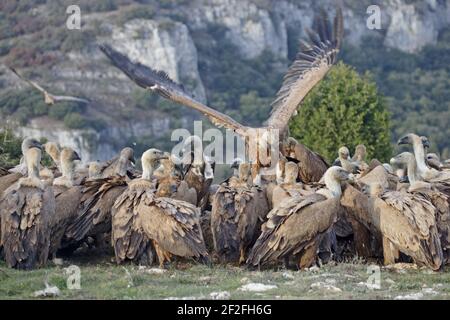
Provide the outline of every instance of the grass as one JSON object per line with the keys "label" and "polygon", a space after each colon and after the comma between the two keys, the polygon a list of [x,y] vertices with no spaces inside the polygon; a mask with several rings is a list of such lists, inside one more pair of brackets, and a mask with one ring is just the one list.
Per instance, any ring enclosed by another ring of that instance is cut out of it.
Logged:
{"label": "grass", "polygon": [[[392,299],[399,296],[417,297],[423,299],[450,299],[450,269],[440,272],[432,272],[426,269],[408,269],[396,270],[381,269],[381,289],[370,289],[365,284],[368,278],[367,269],[368,265],[360,261],[354,261],[349,263],[329,264],[318,269],[302,271],[276,270],[253,271],[233,266],[215,266],[209,267],[192,263],[175,263],[162,273],[152,273],[153,269],[149,267],[145,268],[130,264],[118,266],[108,257],[100,257],[94,253],[86,256],[76,256],[64,262],[64,266],[52,266],[32,271],[20,271],[7,268],[3,262],[0,263],[0,299],[34,299],[34,292],[45,288],[45,279],[52,286],[57,286],[60,290],[60,295],[56,299],[178,299],[186,298],[195,299],[210,299],[212,292],[227,292],[230,299]],[[68,290],[66,268],[73,264],[81,268],[81,290]],[[241,290],[242,286],[249,283],[261,283],[277,287],[263,292],[250,292]]]}

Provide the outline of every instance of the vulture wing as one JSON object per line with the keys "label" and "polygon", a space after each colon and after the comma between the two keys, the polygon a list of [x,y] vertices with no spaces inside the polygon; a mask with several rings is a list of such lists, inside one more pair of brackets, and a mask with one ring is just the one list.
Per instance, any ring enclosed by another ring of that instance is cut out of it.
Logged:
{"label": "vulture wing", "polygon": [[263,265],[272,262],[276,262],[283,258],[301,253],[305,249],[313,244],[318,246],[318,239],[329,230],[336,220],[340,208],[338,199],[327,199],[319,194],[314,194],[303,198],[299,197],[289,199],[268,213],[268,221],[262,227],[262,233],[256,242],[246,263],[256,266]]}
{"label": "vulture wing", "polygon": [[138,208],[141,202],[147,197],[152,197],[151,192],[150,185],[135,186],[133,183],[133,189],[129,186],[117,199],[112,210],[112,243],[114,248],[117,264],[127,260],[131,260],[146,265],[150,265],[154,262],[155,254],[151,239],[149,239],[143,230],[138,217]]}
{"label": "vulture wing", "polygon": [[52,217],[51,226],[51,239],[50,254],[56,253],[57,250],[64,248],[70,245],[71,243],[65,236],[67,228],[76,218],[79,212],[79,204],[82,197],[82,187],[76,186],[69,188],[58,186],[53,186],[53,191],[55,195],[56,207],[56,214]]}
{"label": "vulture wing", "polygon": [[12,188],[0,203],[1,221],[1,242],[6,262],[9,267],[24,269],[30,269],[45,265],[48,258],[50,242],[50,218],[55,215],[55,206],[54,197],[51,188],[41,189],[29,187],[21,187],[17,189]]}
{"label": "vulture wing", "polygon": [[163,71],[157,71],[140,63],[133,62],[126,56],[104,43],[100,48],[105,55],[111,60],[113,64],[123,72],[138,85],[144,88],[155,92],[167,99],[194,109],[200,112],[206,116],[218,127],[224,127],[242,134],[245,130],[245,127],[228,116],[201,103],[195,100],[185,91],[183,87],[176,83]]}
{"label": "vulture wing", "polygon": [[113,176],[114,177],[91,180],[87,180],[84,185],[83,194],[81,201],[81,212],[68,227],[66,233],[66,237],[73,240],[78,241],[82,240],[87,235],[96,233],[96,229],[100,229],[99,232],[108,232],[111,227],[111,210],[117,198],[123,193],[126,188],[127,183],[123,177]]}
{"label": "vulture wing", "polygon": [[393,191],[383,193],[381,199],[375,199],[375,204],[380,213],[380,227],[383,235],[391,241],[399,250],[413,258],[416,263],[428,266],[435,270],[439,269],[443,262],[443,254],[441,246],[440,239],[436,224],[436,209],[431,202],[418,194],[405,193]]}
{"label": "vulture wing", "polygon": [[138,207],[140,225],[145,233],[150,239],[155,240],[162,249],[174,255],[182,257],[191,257],[200,258],[208,256],[203,237],[199,220],[200,216],[200,212],[198,208],[191,204],[186,202],[170,198],[162,197],[147,197]]}
{"label": "vulture wing", "polygon": [[276,98],[272,104],[272,112],[270,117],[267,122],[268,126],[282,130],[286,128],[290,119],[306,96],[314,87],[327,73],[336,61],[344,31],[342,11],[338,7],[334,23],[334,28],[329,20],[328,16],[324,10],[314,19],[315,31],[307,30],[309,37],[309,42],[301,41],[300,50],[296,58],[284,78],[282,86],[278,92]]}
{"label": "vulture wing", "polygon": [[42,93],[46,99],[46,103],[48,104],[52,104],[53,102],[62,101],[70,101],[83,103],[88,104],[89,102],[88,100],[80,98],[69,96],[59,96],[51,94],[35,82],[25,78],[21,75],[18,71],[11,67],[8,68],[22,80],[26,82],[33,87]]}

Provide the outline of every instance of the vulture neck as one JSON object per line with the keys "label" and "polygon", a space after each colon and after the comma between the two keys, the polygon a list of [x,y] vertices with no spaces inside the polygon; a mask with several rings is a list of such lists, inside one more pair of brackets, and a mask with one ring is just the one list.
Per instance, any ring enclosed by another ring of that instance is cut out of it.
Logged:
{"label": "vulture neck", "polygon": [[62,161],[61,164],[62,177],[64,177],[68,179],[68,180],[73,182],[75,165],[73,161]]}
{"label": "vulture neck", "polygon": [[410,184],[411,185],[415,183],[420,180],[417,170],[417,165],[416,160],[414,156],[411,156],[407,164],[407,173]]}
{"label": "vulture neck", "polygon": [[152,163],[149,164],[143,167],[142,179],[150,181],[152,180],[152,177],[155,170],[155,165]]}
{"label": "vulture neck", "polygon": [[129,165],[129,160],[121,156],[122,157],[119,157],[116,167],[115,174],[116,174],[123,177],[124,176],[126,176]]}
{"label": "vulture neck", "polygon": [[425,152],[424,147],[420,138],[418,139],[414,139],[413,146],[414,154],[417,165],[417,168],[420,173],[423,173],[429,171],[429,169],[426,164],[425,161]]}
{"label": "vulture neck", "polygon": [[37,161],[34,159],[28,159],[27,163],[28,177],[30,178],[34,178],[39,179],[40,177],[40,167],[39,162],[41,161]]}
{"label": "vulture neck", "polygon": [[340,182],[336,179],[330,174],[325,174],[324,180],[325,182],[326,188],[332,192],[333,197],[338,198],[342,195],[342,190]]}

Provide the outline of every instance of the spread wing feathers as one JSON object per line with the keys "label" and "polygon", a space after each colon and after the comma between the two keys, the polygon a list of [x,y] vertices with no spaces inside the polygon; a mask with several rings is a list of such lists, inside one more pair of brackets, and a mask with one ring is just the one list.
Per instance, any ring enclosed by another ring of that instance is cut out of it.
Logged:
{"label": "spread wing feathers", "polygon": [[139,204],[139,218],[142,228],[148,237],[156,241],[162,249],[174,255],[182,257],[192,257],[199,258],[208,256],[201,229],[200,222],[200,212],[198,208],[191,204],[186,202],[170,198],[162,197],[147,197]]}
{"label": "spread wing feathers", "polygon": [[56,253],[56,251],[73,243],[71,240],[66,237],[66,232],[67,228],[76,218],[79,213],[79,206],[82,196],[82,187],[76,186],[69,188],[54,186],[53,189],[56,199],[56,214],[52,217],[51,226],[51,239],[50,254]]}
{"label": "spread wing feathers", "polygon": [[247,263],[254,266],[264,265],[271,262],[276,262],[285,257],[299,254],[306,248],[319,239],[336,222],[338,213],[340,209],[338,201],[334,199],[325,200],[327,199],[319,194],[314,194],[303,198],[299,197],[289,199],[270,211],[267,216],[268,220],[262,227],[262,233],[256,242],[248,258]]}
{"label": "spread wing feathers", "polygon": [[129,260],[148,265],[152,264],[154,260],[154,250],[151,239],[144,232],[138,218],[138,206],[145,196],[152,196],[143,188],[128,188],[119,196],[114,204],[112,212],[112,241],[115,253],[117,264]]}
{"label": "spread wing feathers", "polygon": [[45,102],[48,104],[53,104],[54,102],[63,101],[70,101],[83,103],[88,104],[90,100],[88,100],[81,98],[70,96],[64,96],[54,95],[50,93],[43,88],[38,84],[35,82],[25,78],[13,68],[9,67],[10,70],[15,74],[22,80],[26,82],[33,87],[39,91],[43,94],[45,98]]}
{"label": "spread wing feathers", "polygon": [[436,221],[438,230],[440,235],[441,244],[443,251],[444,256],[447,264],[450,259],[450,199],[447,195],[439,191],[435,190],[427,190],[425,191],[419,191],[418,193],[432,203],[436,207],[437,211]]}
{"label": "spread wing feathers", "polygon": [[125,178],[118,176],[111,176],[113,177],[99,179],[89,180],[85,182],[80,206],[81,210],[79,214],[75,219],[68,227],[65,236],[78,242],[88,235],[96,234],[96,231],[103,232],[108,232],[111,228],[111,210],[117,198],[125,189],[127,184]]}
{"label": "spread wing feathers", "polygon": [[255,241],[262,222],[265,218],[268,211],[268,205],[267,200],[263,192],[258,188],[233,188],[225,185],[221,185],[213,197],[211,217],[211,227],[215,251],[224,261],[229,262],[237,261],[241,253],[247,249]]}
{"label": "spread wing feathers", "polygon": [[110,59],[113,64],[123,72],[138,85],[144,88],[155,92],[165,98],[194,109],[200,112],[206,116],[217,126],[226,128],[238,132],[243,132],[245,128],[239,123],[234,120],[230,117],[207,106],[195,100],[186,92],[182,86],[174,82],[165,72],[156,70],[137,62],[132,62],[129,58],[108,45],[104,44],[100,46],[101,51]]}
{"label": "spread wing feathers", "polygon": [[45,191],[36,188],[26,187],[22,187],[9,191],[0,204],[1,220],[1,240],[0,242],[3,246],[4,255],[7,265],[10,267],[22,269],[30,269],[42,266],[47,262],[49,252],[50,240],[50,219],[55,213],[55,206],[54,197],[50,188],[46,188]]}
{"label": "spread wing feathers", "polygon": [[297,109],[299,105],[312,88],[324,77],[336,61],[343,35],[343,18],[341,9],[338,7],[333,27],[325,11],[321,11],[320,15],[316,17],[314,25],[315,31],[307,30],[309,41],[301,41],[300,49],[295,60],[286,73],[282,86],[278,92],[276,98],[272,104],[272,112],[267,124],[271,127],[282,129],[286,127],[291,117]]}
{"label": "spread wing feathers", "polygon": [[392,209],[381,210],[382,215],[380,223],[381,230],[384,236],[390,240],[402,252],[410,256],[418,264],[426,265],[435,270],[441,267],[443,260],[443,255],[439,235],[436,224],[436,209],[431,202],[418,194],[405,193],[403,192],[390,191],[385,193],[381,196],[381,200]]}

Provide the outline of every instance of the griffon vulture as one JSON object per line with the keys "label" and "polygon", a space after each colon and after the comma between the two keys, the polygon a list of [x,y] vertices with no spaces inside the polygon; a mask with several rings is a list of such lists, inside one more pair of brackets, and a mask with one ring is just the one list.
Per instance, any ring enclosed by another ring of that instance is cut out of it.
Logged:
{"label": "griffon vulture", "polygon": [[75,161],[81,159],[73,149],[66,147],[61,150],[60,159],[61,170],[62,176],[54,179],[52,188],[55,196],[56,206],[56,213],[52,218],[51,241],[50,253],[53,258],[59,249],[64,249],[70,246],[72,242],[65,238],[65,232],[70,223],[77,217],[79,210],[78,210],[82,195],[82,186],[76,184],[75,180]]}
{"label": "griffon vulture", "polygon": [[[341,9],[338,7],[333,25],[323,9],[314,21],[314,32],[308,29],[309,41],[302,42],[296,58],[285,75],[283,83],[272,105],[272,111],[270,116],[263,127],[253,128],[243,125],[230,117],[193,99],[191,95],[185,91],[183,87],[176,83],[163,71],[157,71],[138,63],[132,62],[128,57],[105,44],[99,47],[116,67],[123,71],[126,75],[138,85],[156,93],[169,100],[197,110],[206,116],[218,127],[224,127],[235,132],[244,138],[247,150],[256,161],[255,169],[251,168],[254,180],[259,170],[258,166],[268,166],[267,159],[259,158],[266,153],[253,152],[271,145],[278,133],[281,140],[275,143],[283,144],[288,135],[288,123],[305,97],[328,72],[336,61],[343,35],[343,17]],[[326,169],[324,165],[313,159],[318,159],[317,155],[304,147],[300,149],[299,159],[302,167],[300,171],[305,173],[304,182],[318,181]]]}
{"label": "griffon vulture", "polygon": [[436,218],[437,226],[440,236],[444,257],[447,263],[450,261],[450,197],[447,195],[441,192],[435,187],[432,184],[422,181],[417,171],[417,167],[415,158],[413,154],[409,152],[404,152],[391,159],[391,163],[406,165],[410,184],[408,191],[413,193],[417,193],[429,200],[436,208]]}
{"label": "griffon vulture", "polygon": [[314,187],[302,183],[298,183],[296,180],[298,176],[299,167],[296,163],[292,162],[285,163],[285,173],[283,182],[278,184],[273,190],[272,195],[272,203],[274,208],[286,200],[293,197],[304,196],[315,193]]}
{"label": "griffon vulture", "polygon": [[91,163],[89,167],[91,176],[83,183],[82,196],[79,207],[79,213],[75,219],[69,224],[65,233],[65,237],[74,241],[81,241],[87,236],[92,236],[98,241],[111,231],[111,214],[112,208],[116,200],[125,190],[129,179],[127,175],[128,169],[134,164],[134,151],[130,148],[124,148],[121,152],[119,158],[116,162],[115,171],[111,172],[111,176],[102,179],[96,163]]}
{"label": "griffon vulture", "polygon": [[249,180],[251,167],[249,163],[243,163],[239,165],[239,174],[238,181],[233,179],[226,183],[221,184],[213,197],[211,216],[211,227],[215,251],[222,262],[239,262],[240,264],[245,262],[247,253],[258,237],[260,232],[260,228],[265,219],[269,209],[265,193],[261,188],[249,184]]}
{"label": "griffon vulture", "polygon": [[26,160],[28,176],[18,179],[18,182],[8,188],[5,192],[0,202],[1,228],[1,236],[0,243],[3,247],[3,251],[6,262],[9,267],[21,269],[31,269],[36,267],[40,267],[46,264],[48,258],[50,242],[50,225],[52,217],[55,215],[55,201],[52,189],[44,185],[39,176],[41,156],[41,149],[28,145],[23,155]]}
{"label": "griffon vulture", "polygon": [[172,255],[184,257],[191,257],[201,259],[207,259],[208,255],[205,246],[199,223],[200,212],[196,207],[186,202],[169,198],[156,196],[156,182],[152,180],[154,170],[159,160],[166,157],[161,151],[154,149],[148,149],[142,156],[142,165],[143,169],[142,178],[133,180],[128,183],[128,187],[115,202],[112,215],[112,239],[117,262],[120,263],[126,260],[131,260],[147,264],[152,264],[155,250],[161,267],[166,261],[170,261]]}
{"label": "griffon vulture", "polygon": [[26,159],[27,151],[32,148],[37,148],[42,150],[42,146],[40,142],[33,138],[26,138],[22,141],[21,148],[22,152],[22,156],[21,163],[17,166],[9,170],[10,173],[1,177],[0,178],[0,197],[6,189],[18,181],[23,176],[27,175],[27,164]]}
{"label": "griffon vulture", "polygon": [[339,202],[342,193],[341,182],[352,179],[352,175],[340,167],[335,166],[328,169],[324,175],[325,187],[306,197],[295,197],[288,199],[270,211],[267,217],[268,221],[262,225],[262,233],[256,242],[249,256],[247,263],[252,266],[262,266],[271,263],[276,263],[284,260],[286,264],[291,256],[296,257],[299,268],[309,267],[316,262],[318,248],[323,238],[339,218],[341,214],[341,208]]}
{"label": "griffon vulture", "polygon": [[27,79],[18,73],[15,69],[10,67],[9,69],[15,74],[22,80],[26,82],[33,87],[43,94],[45,103],[51,105],[61,101],[77,102],[80,103],[88,104],[89,102],[88,100],[81,98],[74,97],[70,96],[60,96],[51,94],[35,82]]}

